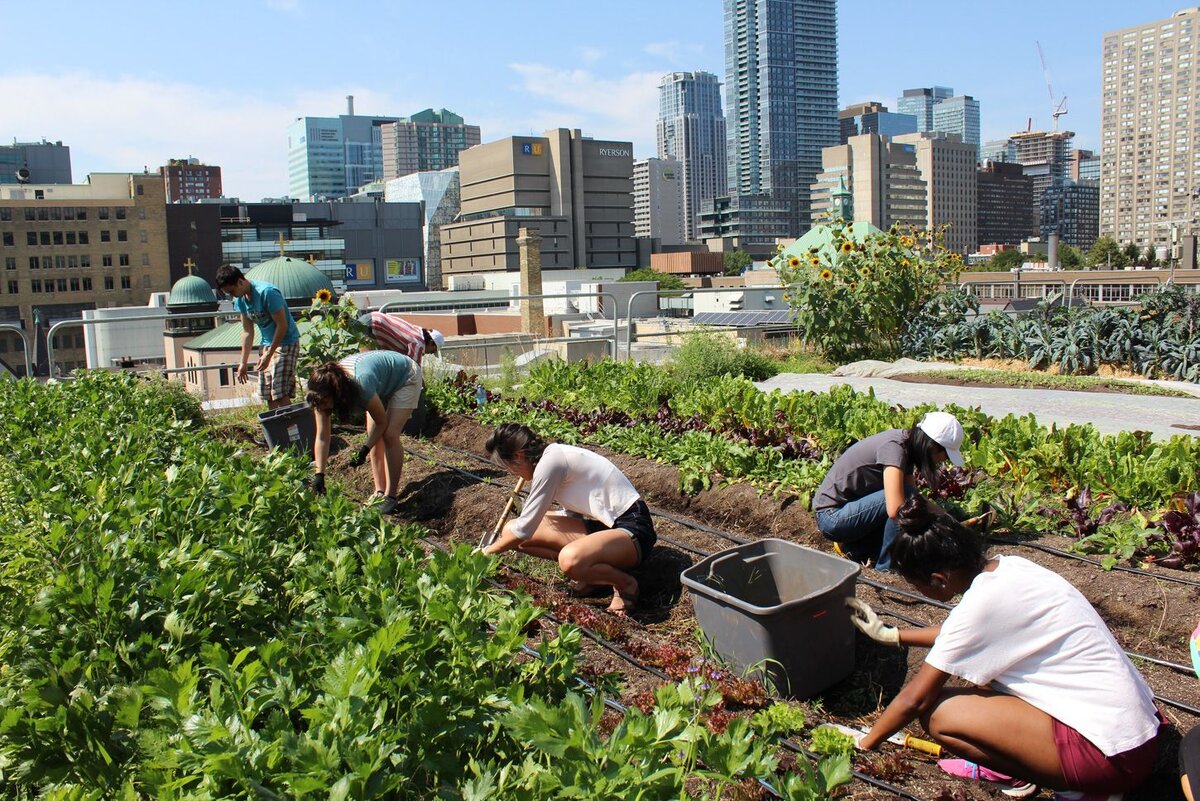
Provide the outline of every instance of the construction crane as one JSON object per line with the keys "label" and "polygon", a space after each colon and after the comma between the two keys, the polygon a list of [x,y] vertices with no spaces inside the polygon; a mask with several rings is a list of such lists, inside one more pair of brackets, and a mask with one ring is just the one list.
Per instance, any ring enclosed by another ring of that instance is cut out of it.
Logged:
{"label": "construction crane", "polygon": [[1048,92],[1052,110],[1051,115],[1053,119],[1053,130],[1057,132],[1058,128],[1059,117],[1068,113],[1067,106],[1067,98],[1065,95],[1060,98],[1056,98],[1052,88],[1051,78],[1042,47],[1039,40],[1036,44]]}

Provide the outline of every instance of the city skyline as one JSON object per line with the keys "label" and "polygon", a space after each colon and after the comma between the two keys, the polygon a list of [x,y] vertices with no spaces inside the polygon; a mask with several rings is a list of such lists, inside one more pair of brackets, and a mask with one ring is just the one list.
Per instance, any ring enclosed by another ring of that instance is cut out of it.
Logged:
{"label": "city skyline", "polygon": [[[664,73],[706,69],[724,80],[721,5],[637,4],[620,0],[599,11],[534,2],[514,10],[468,1],[451,21],[430,5],[347,2],[337,12],[347,25],[331,25],[327,9],[307,0],[268,0],[260,3],[214,3],[188,17],[175,8],[140,2],[57,7],[55,57],[50,61],[34,37],[14,38],[0,74],[0,91],[9,110],[0,134],[6,141],[61,140],[71,148],[76,181],[91,172],[155,170],[169,159],[188,155],[222,167],[227,194],[249,201],[287,193],[287,126],[298,116],[336,116],[352,93],[360,114],[404,117],[428,107],[452,109],[482,129],[483,142],[562,127],[579,128],[596,138],[632,140],[636,157],[654,156],[658,85]],[[1102,35],[1109,31],[1168,17],[1182,5],[1155,0],[1132,7],[1114,3],[1079,10],[1033,2],[1042,30],[1023,25],[1018,1],[1002,19],[973,6],[941,0],[913,0],[900,11],[912,28],[897,40],[895,8],[883,17],[868,0],[839,0],[839,107],[874,99],[890,106],[903,88],[946,84],[981,101],[983,141],[1022,131],[1031,116],[1034,130],[1050,128],[1050,106],[1034,42],[1042,41],[1056,95],[1068,95],[1070,112],[1061,124],[1077,133],[1076,146],[1099,150]],[[39,7],[4,2],[5,19],[11,30],[36,30],[44,21]],[[134,51],[116,51],[97,42],[135,42]],[[922,47],[912,31],[921,30],[937,47]]]}

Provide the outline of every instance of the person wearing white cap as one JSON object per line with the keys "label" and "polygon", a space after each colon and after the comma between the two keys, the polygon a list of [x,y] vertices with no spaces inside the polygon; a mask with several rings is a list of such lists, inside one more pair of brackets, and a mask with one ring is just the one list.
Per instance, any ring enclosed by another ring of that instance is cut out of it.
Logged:
{"label": "person wearing white cap", "polygon": [[907,497],[915,493],[915,475],[919,472],[930,486],[936,486],[938,465],[948,461],[960,467],[964,462],[961,451],[964,435],[962,426],[954,416],[945,412],[929,412],[912,429],[892,429],[867,437],[848,448],[831,468],[814,496],[813,507],[821,534],[839,545],[848,556],[860,562],[874,561],[877,569],[888,570],[890,566],[890,547],[898,532],[896,515]]}
{"label": "person wearing white cap", "polygon": [[445,336],[437,329],[426,329],[409,322],[398,316],[381,312],[369,312],[361,315],[359,321],[367,327],[369,335],[375,340],[379,349],[392,351],[407,356],[419,365],[426,353],[438,353],[445,343]]}

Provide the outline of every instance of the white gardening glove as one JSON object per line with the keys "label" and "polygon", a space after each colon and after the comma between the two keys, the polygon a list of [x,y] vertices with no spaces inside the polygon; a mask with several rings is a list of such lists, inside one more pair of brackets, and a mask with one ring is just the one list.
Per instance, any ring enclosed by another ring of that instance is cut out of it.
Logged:
{"label": "white gardening glove", "polygon": [[845,599],[845,604],[852,610],[851,621],[861,632],[875,641],[886,645],[899,646],[899,629],[892,626],[885,625],[869,605],[852,596]]}

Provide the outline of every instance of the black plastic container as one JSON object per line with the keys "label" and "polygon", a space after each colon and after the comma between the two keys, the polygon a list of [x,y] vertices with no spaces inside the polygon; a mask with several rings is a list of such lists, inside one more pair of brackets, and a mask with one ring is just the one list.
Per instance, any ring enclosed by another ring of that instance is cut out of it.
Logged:
{"label": "black plastic container", "polygon": [[293,447],[311,455],[315,439],[315,417],[312,409],[307,403],[301,402],[258,414],[258,418],[263,430],[267,445],[272,448]]}

